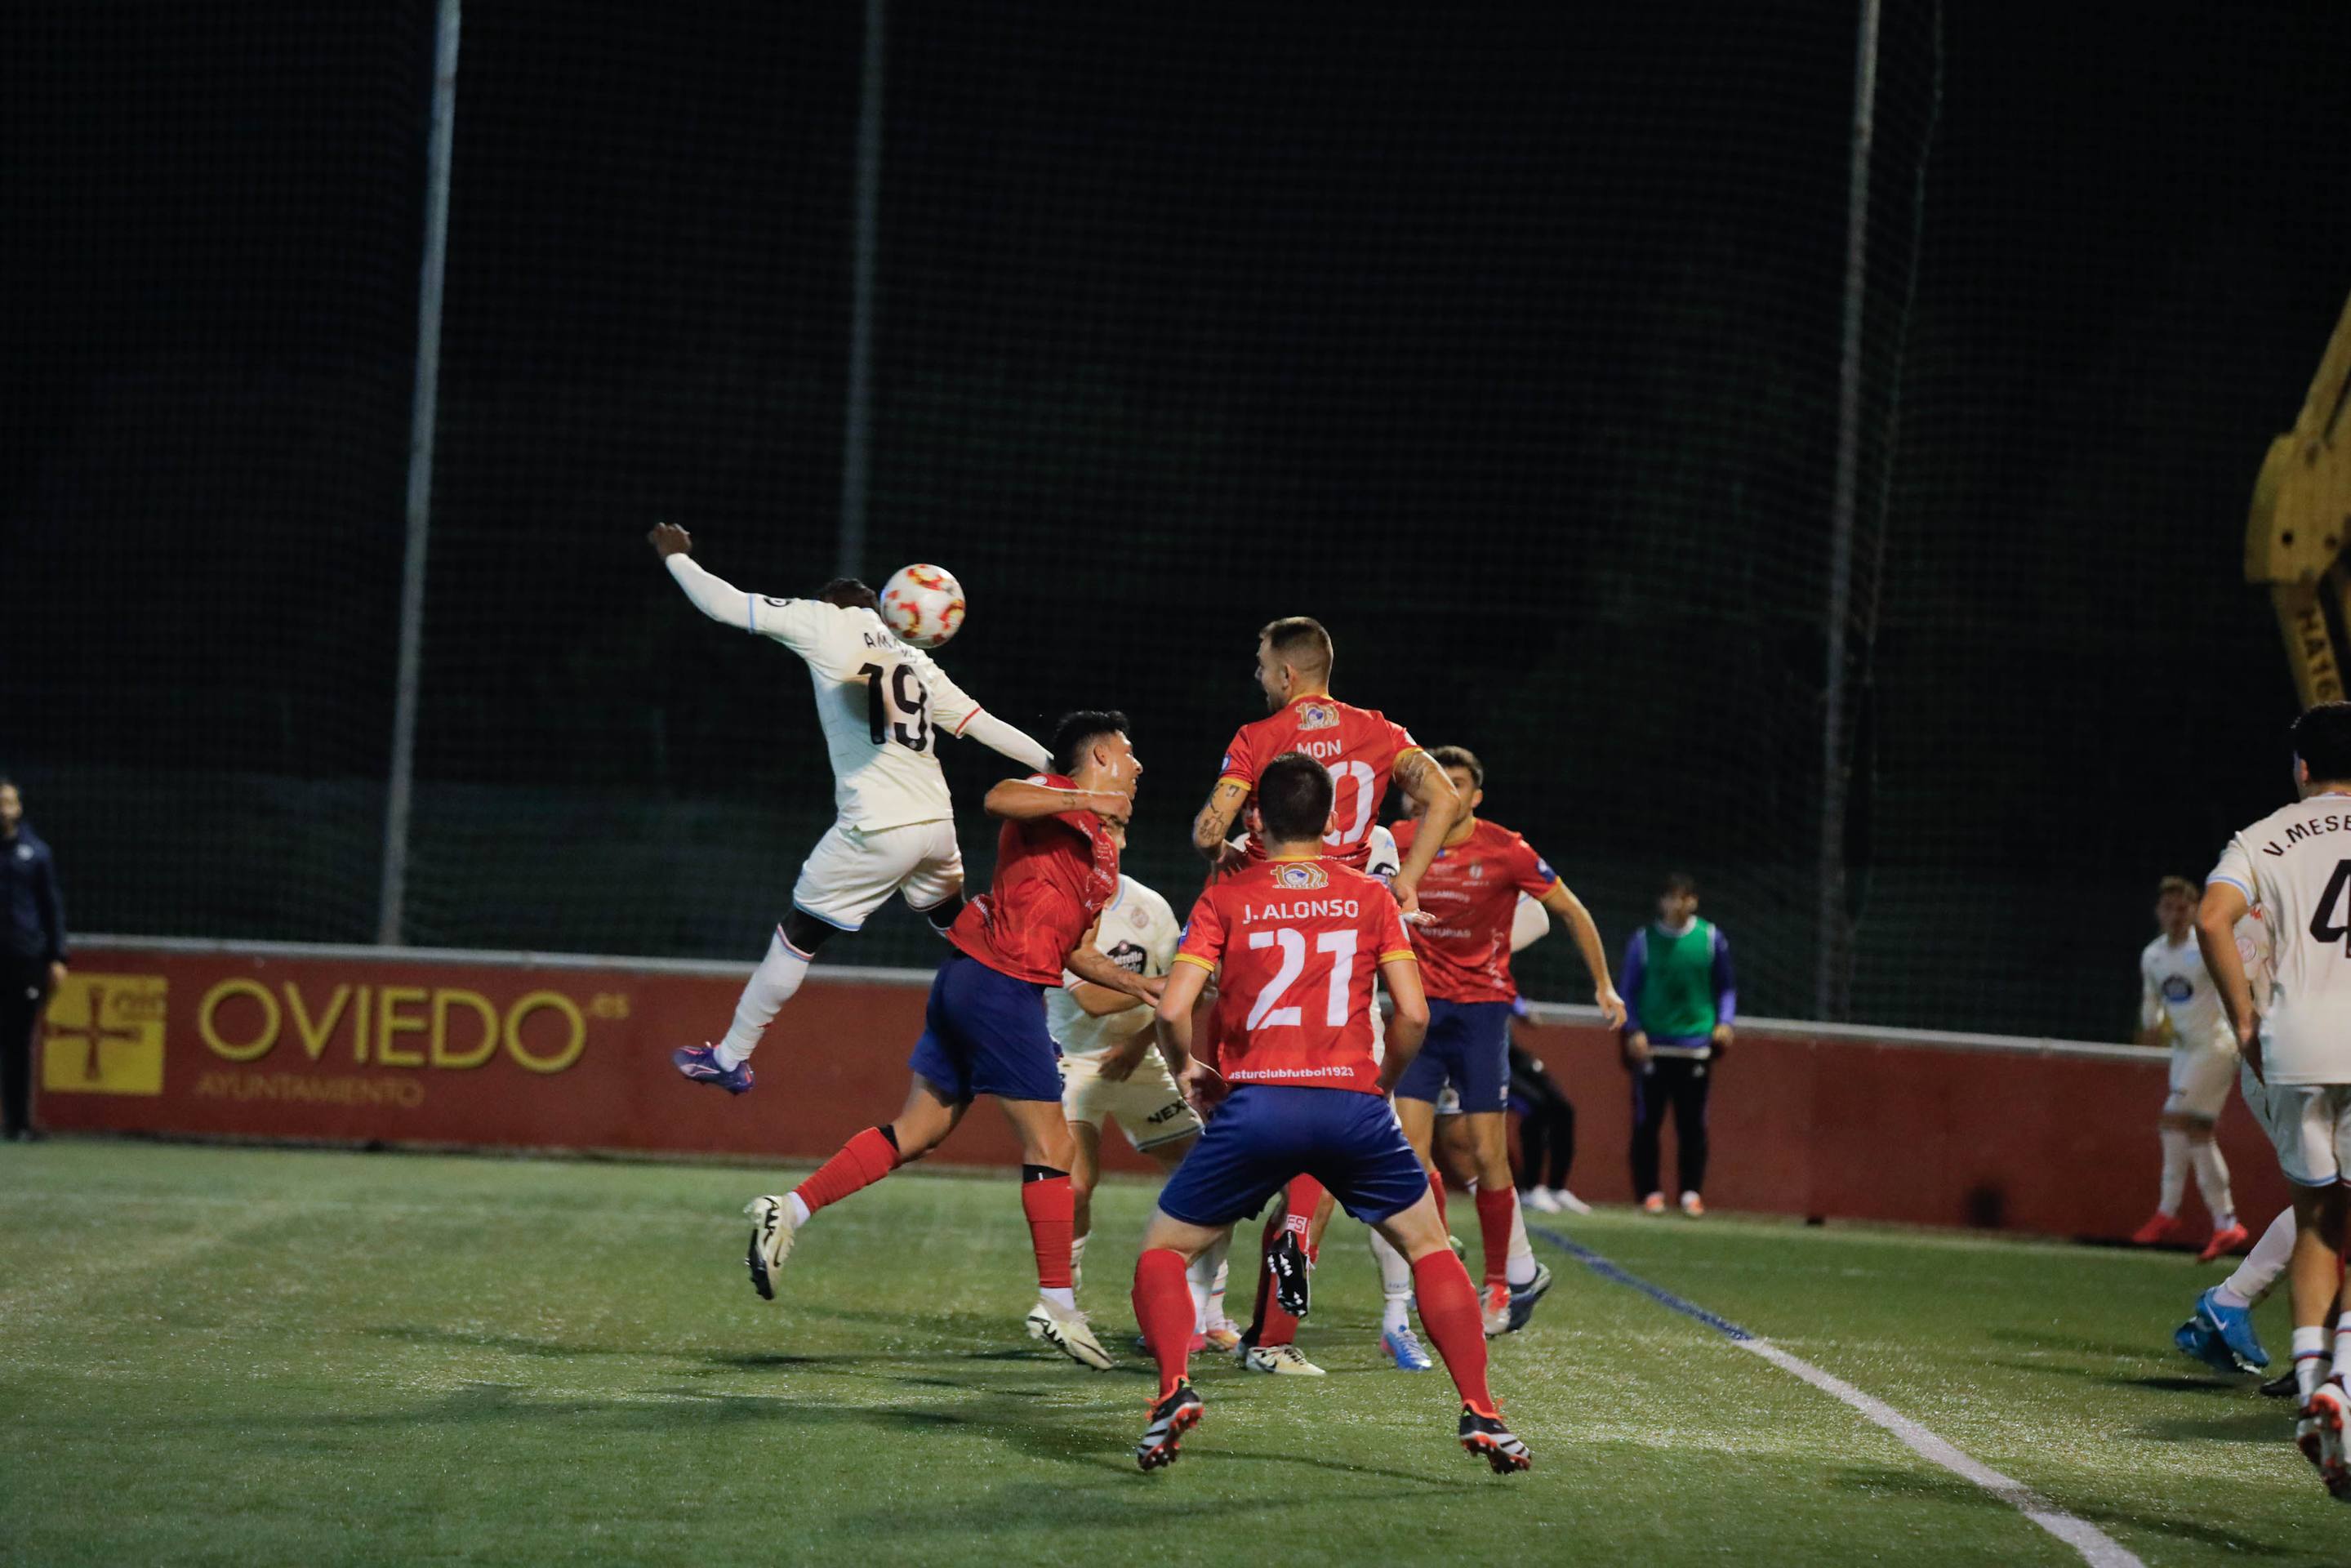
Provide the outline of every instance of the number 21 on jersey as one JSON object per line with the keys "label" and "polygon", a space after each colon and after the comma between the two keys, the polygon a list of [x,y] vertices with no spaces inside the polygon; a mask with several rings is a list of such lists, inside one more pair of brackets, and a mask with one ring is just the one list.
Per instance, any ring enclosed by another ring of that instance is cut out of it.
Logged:
{"label": "number 21 on jersey", "polygon": [[[1307,944],[1304,933],[1290,926],[1250,932],[1247,944],[1250,949],[1280,947],[1280,964],[1274,977],[1259,995],[1248,1016],[1245,1029],[1301,1027],[1304,1020],[1301,1004],[1280,1005],[1282,997],[1304,972]],[[1351,929],[1320,933],[1313,944],[1316,953],[1332,955],[1323,1020],[1330,1027],[1344,1026],[1349,1017],[1349,996],[1359,933]]]}

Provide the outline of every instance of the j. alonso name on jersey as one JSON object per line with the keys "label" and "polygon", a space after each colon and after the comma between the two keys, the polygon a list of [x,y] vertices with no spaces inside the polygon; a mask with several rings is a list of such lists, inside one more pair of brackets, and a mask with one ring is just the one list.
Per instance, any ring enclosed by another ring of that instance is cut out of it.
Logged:
{"label": "j. alonso name on jersey", "polygon": [[1360,918],[1360,903],[1353,898],[1325,898],[1322,899],[1300,899],[1244,909],[1244,920],[1249,923],[1267,921],[1293,921],[1324,917]]}

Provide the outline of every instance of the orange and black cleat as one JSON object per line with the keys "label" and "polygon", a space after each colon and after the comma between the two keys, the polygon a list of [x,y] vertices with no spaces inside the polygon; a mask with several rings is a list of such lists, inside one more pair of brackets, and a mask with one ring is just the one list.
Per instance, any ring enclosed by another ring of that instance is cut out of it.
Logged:
{"label": "orange and black cleat", "polygon": [[1498,1411],[1481,1411],[1465,1402],[1460,1417],[1459,1437],[1463,1448],[1472,1455],[1485,1458],[1497,1474],[1506,1474],[1530,1469],[1531,1455],[1525,1445],[1505,1427]]}
{"label": "orange and black cleat", "polygon": [[1139,1468],[1145,1471],[1171,1465],[1179,1457],[1181,1437],[1199,1422],[1205,1410],[1203,1402],[1187,1380],[1180,1382],[1176,1389],[1152,1409],[1150,1423],[1134,1452]]}

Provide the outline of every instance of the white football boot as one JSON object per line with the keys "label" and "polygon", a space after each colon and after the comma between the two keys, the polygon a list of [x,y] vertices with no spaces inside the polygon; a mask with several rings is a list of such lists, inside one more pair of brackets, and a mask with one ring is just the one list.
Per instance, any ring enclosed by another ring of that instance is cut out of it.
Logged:
{"label": "white football boot", "polygon": [[1280,1375],[1327,1376],[1323,1369],[1305,1358],[1293,1343],[1268,1347],[1241,1345],[1235,1350],[1236,1361],[1245,1371]]}
{"label": "white football boot", "polygon": [[1084,1312],[1073,1309],[1066,1312],[1041,1299],[1029,1312],[1025,1321],[1029,1337],[1050,1344],[1081,1364],[1097,1370],[1110,1370],[1116,1364],[1092,1333]]}
{"label": "white football boot", "polygon": [[752,1285],[761,1299],[774,1300],[774,1281],[794,1244],[798,1225],[792,1217],[791,1206],[786,1197],[770,1195],[753,1199],[743,1211],[756,1220],[746,1258]]}

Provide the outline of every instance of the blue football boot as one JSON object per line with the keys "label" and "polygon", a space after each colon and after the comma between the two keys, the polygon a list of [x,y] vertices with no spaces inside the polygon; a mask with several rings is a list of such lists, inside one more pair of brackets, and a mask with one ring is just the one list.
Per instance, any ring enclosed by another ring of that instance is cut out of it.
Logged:
{"label": "blue football boot", "polygon": [[2189,1319],[2175,1333],[2175,1344],[2187,1354],[2225,1373],[2253,1373],[2268,1366],[2271,1358],[2259,1343],[2252,1325],[2250,1308],[2231,1308],[2217,1301],[2217,1286],[2199,1293]]}
{"label": "blue football boot", "polygon": [[1426,1372],[1433,1369],[1434,1364],[1410,1326],[1406,1324],[1399,1328],[1384,1331],[1381,1341],[1384,1352],[1393,1359],[1395,1369],[1404,1372]]}
{"label": "blue football boot", "polygon": [[747,1061],[739,1063],[732,1069],[722,1068],[716,1060],[715,1048],[709,1045],[684,1047],[673,1052],[672,1061],[680,1074],[692,1082],[706,1083],[724,1089],[733,1096],[750,1092],[754,1082],[754,1074]]}

